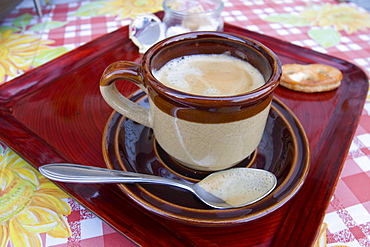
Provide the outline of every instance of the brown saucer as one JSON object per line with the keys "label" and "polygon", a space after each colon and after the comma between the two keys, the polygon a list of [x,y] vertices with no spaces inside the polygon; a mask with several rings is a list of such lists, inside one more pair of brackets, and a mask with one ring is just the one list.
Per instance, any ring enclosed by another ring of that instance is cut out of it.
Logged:
{"label": "brown saucer", "polygon": [[[276,189],[265,198],[251,205],[240,208],[221,210],[211,208],[205,205],[189,192],[170,186],[147,184],[119,184],[120,190],[138,204],[153,213],[182,223],[211,226],[233,225],[251,221],[274,211],[288,201],[299,189],[305,180],[309,166],[309,152],[308,141],[301,125],[291,111],[278,100],[274,99],[262,140],[255,153],[236,166],[258,168],[271,171],[277,176],[278,182]],[[208,173],[185,168],[171,159],[158,145],[151,129],[136,123],[113,111],[106,126],[103,137],[103,152],[107,168],[155,175],[170,178],[185,179],[195,182],[209,174]],[[137,102],[148,107],[148,101],[146,96],[141,90],[132,95],[132,100]]]}

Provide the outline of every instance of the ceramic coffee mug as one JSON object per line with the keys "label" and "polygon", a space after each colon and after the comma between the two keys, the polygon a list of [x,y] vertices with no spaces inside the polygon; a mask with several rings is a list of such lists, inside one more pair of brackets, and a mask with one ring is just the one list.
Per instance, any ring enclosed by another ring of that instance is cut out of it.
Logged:
{"label": "ceramic coffee mug", "polygon": [[[102,96],[111,107],[123,115],[141,124],[153,129],[156,141],[172,158],[188,168],[205,171],[215,171],[232,167],[250,155],[257,147],[262,137],[269,111],[273,93],[279,82],[281,74],[281,65],[279,60],[273,52],[259,42],[242,36],[220,32],[192,32],[168,38],[158,43],[152,47],[144,54],[141,65],[127,61],[118,61],[108,66],[101,77],[100,88]],[[216,54],[223,54],[246,61],[259,70],[263,77],[265,83],[257,89],[240,94],[228,96],[205,96],[177,90],[166,86],[154,76],[153,71],[159,70],[169,61],[177,58],[201,54],[209,55]],[[118,91],[115,84],[119,80],[128,80],[140,87],[149,97],[149,110],[129,100]]]}

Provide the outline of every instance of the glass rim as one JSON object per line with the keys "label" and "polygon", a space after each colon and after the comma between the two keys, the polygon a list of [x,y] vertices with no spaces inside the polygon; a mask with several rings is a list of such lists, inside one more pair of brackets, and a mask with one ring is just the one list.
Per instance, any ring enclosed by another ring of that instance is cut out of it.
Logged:
{"label": "glass rim", "polygon": [[[170,2],[174,1],[178,1],[182,3],[186,1],[187,0],[180,0],[182,1],[176,0],[164,0],[162,4],[162,6],[165,12],[168,11],[176,15],[196,17],[199,16],[199,17],[204,16],[211,15],[217,13],[221,13],[224,7],[224,4],[222,0],[213,0],[211,1],[217,3],[214,5],[217,7],[215,9],[204,12],[198,13],[192,13],[181,11],[175,10],[169,7],[168,4]],[[218,4],[218,6],[216,5],[217,4]]]}

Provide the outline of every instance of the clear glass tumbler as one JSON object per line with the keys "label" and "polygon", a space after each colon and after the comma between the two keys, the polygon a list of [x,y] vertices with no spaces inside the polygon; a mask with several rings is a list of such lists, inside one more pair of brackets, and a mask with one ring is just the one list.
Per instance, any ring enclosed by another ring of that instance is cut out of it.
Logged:
{"label": "clear glass tumbler", "polygon": [[163,21],[164,25],[165,35],[167,37],[183,33],[197,31],[223,31],[224,24],[221,15],[221,13],[224,7],[222,0],[164,0],[163,4],[163,8],[165,13]]}

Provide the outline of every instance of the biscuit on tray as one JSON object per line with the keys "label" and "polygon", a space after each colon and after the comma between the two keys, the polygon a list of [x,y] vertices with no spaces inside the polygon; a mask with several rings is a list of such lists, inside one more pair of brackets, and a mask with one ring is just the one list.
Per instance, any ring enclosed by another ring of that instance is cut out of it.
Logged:
{"label": "biscuit on tray", "polygon": [[281,85],[292,90],[311,93],[329,91],[334,89],[340,86],[343,76],[341,71],[334,67],[328,65],[320,64],[311,64],[307,65],[295,64],[286,64],[281,67],[283,71],[281,79],[280,84]]}

